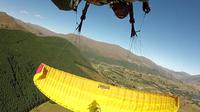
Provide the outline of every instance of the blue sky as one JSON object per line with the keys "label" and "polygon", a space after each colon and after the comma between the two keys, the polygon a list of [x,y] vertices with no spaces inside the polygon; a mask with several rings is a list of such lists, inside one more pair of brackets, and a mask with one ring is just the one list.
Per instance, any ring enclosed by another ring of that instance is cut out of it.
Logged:
{"label": "blue sky", "polygon": [[[187,0],[149,0],[152,8],[152,12],[145,18],[143,26],[142,31],[138,39],[135,39],[133,49],[133,53],[147,57],[155,62],[160,65],[176,71],[184,71],[194,75],[195,74],[200,74],[200,14],[200,10],[199,3],[200,5],[200,0],[192,0],[192,2]],[[77,25],[76,22],[81,14],[81,8],[83,7],[83,3],[79,8],[80,8],[77,14],[73,12],[66,12],[58,10],[51,2],[51,0],[0,0],[0,11],[4,11],[13,16],[26,22],[37,24],[59,33],[73,33]],[[129,50],[130,33],[130,29],[129,18],[122,20],[117,19],[112,11],[108,6],[104,6],[100,7],[92,5],[89,9],[86,21],[84,23],[81,34],[93,39],[115,44],[119,45]],[[142,23],[143,17],[142,8],[140,3],[135,3],[134,7],[135,11],[136,29],[139,29],[140,24]]]}

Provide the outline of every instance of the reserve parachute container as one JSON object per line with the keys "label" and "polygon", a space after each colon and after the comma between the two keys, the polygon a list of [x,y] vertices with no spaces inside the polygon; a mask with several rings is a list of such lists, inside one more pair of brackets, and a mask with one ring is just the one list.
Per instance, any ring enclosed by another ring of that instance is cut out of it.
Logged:
{"label": "reserve parachute container", "polygon": [[168,95],[151,93],[137,90],[133,90],[122,87],[113,86],[105,83],[95,81],[81,77],[62,71],[56,69],[42,63],[38,68],[36,73],[34,76],[34,83],[39,90],[50,99],[60,105],[75,112],[177,112],[179,108],[179,98],[177,97]]}

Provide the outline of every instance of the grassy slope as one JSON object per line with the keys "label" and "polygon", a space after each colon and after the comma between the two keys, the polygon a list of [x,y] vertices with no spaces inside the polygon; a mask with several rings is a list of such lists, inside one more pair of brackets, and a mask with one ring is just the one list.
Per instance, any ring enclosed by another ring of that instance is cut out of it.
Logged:
{"label": "grassy slope", "polygon": [[35,106],[38,105],[47,100],[35,87],[32,80],[35,71],[37,67],[40,63],[45,63],[49,65],[53,66],[59,69],[84,76],[84,77],[88,77],[88,75],[80,69],[77,65],[77,63],[81,64],[88,67],[91,67],[89,63],[80,55],[79,50],[75,47],[69,42],[67,40],[56,37],[39,37],[30,33],[14,30],[5,30],[1,29],[0,32],[0,83],[1,81],[0,90],[0,110],[3,112],[17,112],[28,111]]}

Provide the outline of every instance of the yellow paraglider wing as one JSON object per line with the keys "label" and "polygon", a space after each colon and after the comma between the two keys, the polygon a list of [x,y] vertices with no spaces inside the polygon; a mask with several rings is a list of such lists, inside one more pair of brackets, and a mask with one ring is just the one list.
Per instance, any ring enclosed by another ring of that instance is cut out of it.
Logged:
{"label": "yellow paraglider wing", "polygon": [[131,90],[126,88],[118,87],[91,80],[84,78],[65,72],[55,69],[44,64],[41,64],[38,68],[33,80],[37,88],[50,99],[60,105],[73,111],[78,112],[177,112],[179,107],[179,102],[178,97],[168,96],[169,95],[156,94],[135,90]]}

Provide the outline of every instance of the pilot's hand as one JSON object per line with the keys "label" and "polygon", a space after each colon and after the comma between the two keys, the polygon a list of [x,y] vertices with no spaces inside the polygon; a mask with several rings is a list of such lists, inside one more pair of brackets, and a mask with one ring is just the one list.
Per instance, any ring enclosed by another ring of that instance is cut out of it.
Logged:
{"label": "pilot's hand", "polygon": [[147,15],[151,10],[150,6],[149,8],[149,3],[147,2],[143,2],[143,10]]}

